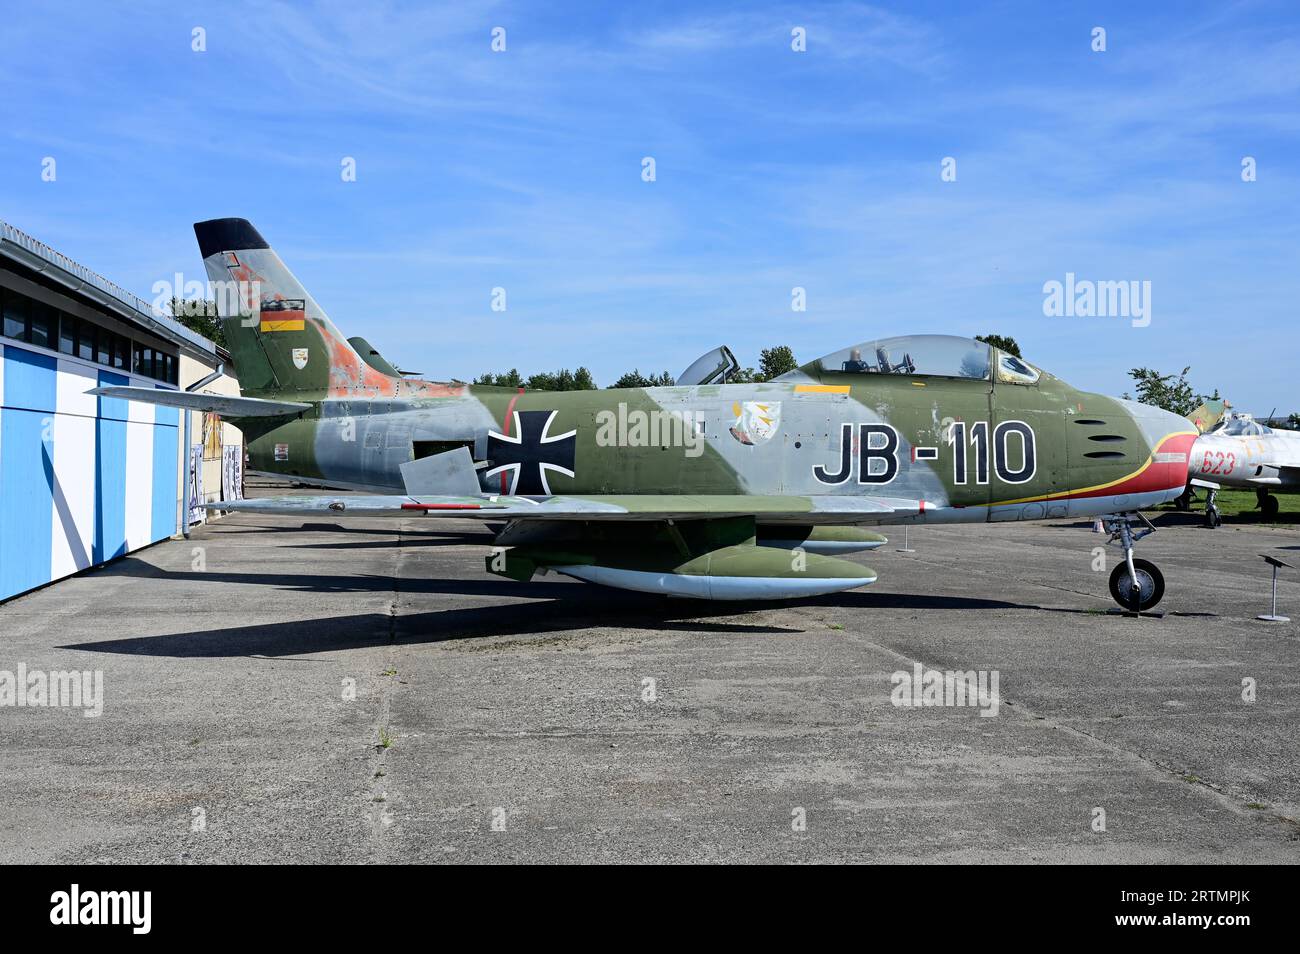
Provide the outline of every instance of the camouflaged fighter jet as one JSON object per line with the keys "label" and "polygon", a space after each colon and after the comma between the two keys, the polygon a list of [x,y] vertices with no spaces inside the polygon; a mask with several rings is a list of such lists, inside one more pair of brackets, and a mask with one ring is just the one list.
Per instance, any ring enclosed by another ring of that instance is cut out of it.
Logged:
{"label": "camouflaged fighter jet", "polygon": [[979,341],[933,335],[887,338],[836,351],[765,384],[726,384],[735,361],[724,347],[698,360],[672,387],[552,392],[412,380],[399,375],[360,339],[346,340],[249,221],[223,218],[194,226],[213,286],[247,289],[242,305],[220,308],[243,396],[237,398],[143,388],[104,387],[92,393],[222,413],[244,431],[252,471],[360,493],[220,502],[219,509],[305,516],[457,516],[487,521],[496,534],[487,570],[522,582],[548,570],[611,587],[705,599],[772,599],[824,594],[872,583],[876,572],[839,555],[879,547],[886,539],[869,527],[1108,516],[1108,527],[1126,553],[1111,579],[1112,595],[1124,606],[1144,610],[1160,600],[1164,586],[1158,569],[1132,555],[1132,543],[1153,528],[1136,512],[1182,494],[1195,430],[1182,418],[1148,406],[1079,391],[1043,370]]}

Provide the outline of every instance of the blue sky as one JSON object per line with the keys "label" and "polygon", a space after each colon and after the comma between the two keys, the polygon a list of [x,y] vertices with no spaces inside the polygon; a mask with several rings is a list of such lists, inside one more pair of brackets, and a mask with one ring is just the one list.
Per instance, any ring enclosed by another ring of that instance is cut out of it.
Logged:
{"label": "blue sky", "polygon": [[[603,385],[631,367],[678,372],[707,347],[726,342],[749,365],[763,346],[786,342],[805,360],[860,340],[908,333],[1013,334],[1030,359],[1081,387],[1119,394],[1136,364],[1177,371],[1259,413],[1300,408],[1294,377],[1300,297],[1300,10],[1290,3],[912,3],[670,4],[53,3],[7,5],[0,30],[0,216],[147,299],[156,280],[203,275],[190,223],[224,215],[251,219],[347,335],[364,334],[393,361],[441,380],[516,366],[526,372],[587,364]],[[1044,281],[1081,278],[1152,282],[1151,321],[1043,316]],[[807,289],[807,312],[791,311],[791,287]],[[341,181],[342,157],[356,158],[357,182]],[[942,158],[956,158],[957,181],[940,181]],[[1255,157],[1258,181],[1242,182],[1242,157]],[[507,289],[507,312],[489,309],[495,286]],[[807,52],[791,51],[792,28],[806,28]],[[43,157],[57,159],[57,181],[41,181]],[[491,30],[506,28],[506,52],[491,52]],[[206,29],[207,52],[191,51],[193,27]],[[1106,28],[1106,52],[1091,51],[1093,27]],[[655,157],[657,181],[641,180],[644,156]]]}

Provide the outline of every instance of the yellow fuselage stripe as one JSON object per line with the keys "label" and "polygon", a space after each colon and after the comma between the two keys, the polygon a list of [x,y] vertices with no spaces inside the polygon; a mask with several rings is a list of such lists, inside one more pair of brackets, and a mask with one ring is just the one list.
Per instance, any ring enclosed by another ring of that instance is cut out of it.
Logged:
{"label": "yellow fuselage stripe", "polygon": [[[1088,487],[1070,489],[1038,496],[1028,497],[994,502],[987,505],[991,507],[1064,498],[1073,495],[1105,489],[1122,483],[1138,476],[1151,466],[1154,456],[1150,454],[1142,466],[1130,474],[1108,482]],[[1197,436],[1197,431],[1185,431],[1173,432],[1164,436],[1154,444],[1153,451],[1163,445],[1165,441],[1174,436],[1185,435]]]}
{"label": "yellow fuselage stripe", "polygon": [[825,385],[799,384],[793,389],[798,393],[827,393],[846,394],[850,393],[850,386],[846,385]]}

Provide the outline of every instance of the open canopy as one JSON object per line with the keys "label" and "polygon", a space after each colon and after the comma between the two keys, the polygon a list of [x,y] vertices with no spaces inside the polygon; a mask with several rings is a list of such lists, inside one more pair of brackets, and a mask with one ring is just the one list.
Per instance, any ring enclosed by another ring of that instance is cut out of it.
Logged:
{"label": "open canopy", "polygon": [[729,348],[721,346],[706,353],[697,359],[683,372],[677,377],[675,384],[679,386],[717,384],[726,383],[727,379],[732,376],[738,367],[738,363]]}

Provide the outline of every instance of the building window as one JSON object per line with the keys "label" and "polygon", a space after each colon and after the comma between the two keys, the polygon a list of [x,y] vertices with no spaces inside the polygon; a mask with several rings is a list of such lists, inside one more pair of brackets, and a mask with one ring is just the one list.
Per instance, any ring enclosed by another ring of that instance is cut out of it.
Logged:
{"label": "building window", "polygon": [[11,289],[0,287],[0,330],[3,336],[51,349],[92,362],[173,384],[178,382],[179,362],[177,356],[140,344],[133,344],[130,338],[58,310]]}
{"label": "building window", "polygon": [[69,355],[75,355],[79,320],[74,316],[62,312],[60,316],[59,350]]}
{"label": "building window", "polygon": [[113,352],[117,335],[104,329],[100,329],[97,338],[96,360],[98,363],[111,366]]}
{"label": "building window", "polygon": [[33,302],[31,312],[30,336],[28,340],[33,344],[46,348],[53,348],[57,337],[58,319],[58,314],[57,310],[41,302]]}
{"label": "building window", "polygon": [[78,319],[63,312],[60,322],[58,351],[70,355],[75,355],[78,325]]}
{"label": "building window", "polygon": [[79,328],[77,352],[78,357],[88,361],[94,361],[96,340],[98,328],[86,321],[79,321]]}
{"label": "building window", "polygon": [[29,307],[30,303],[27,297],[6,289],[4,295],[2,306],[3,310],[3,336],[26,341],[28,336]]}

